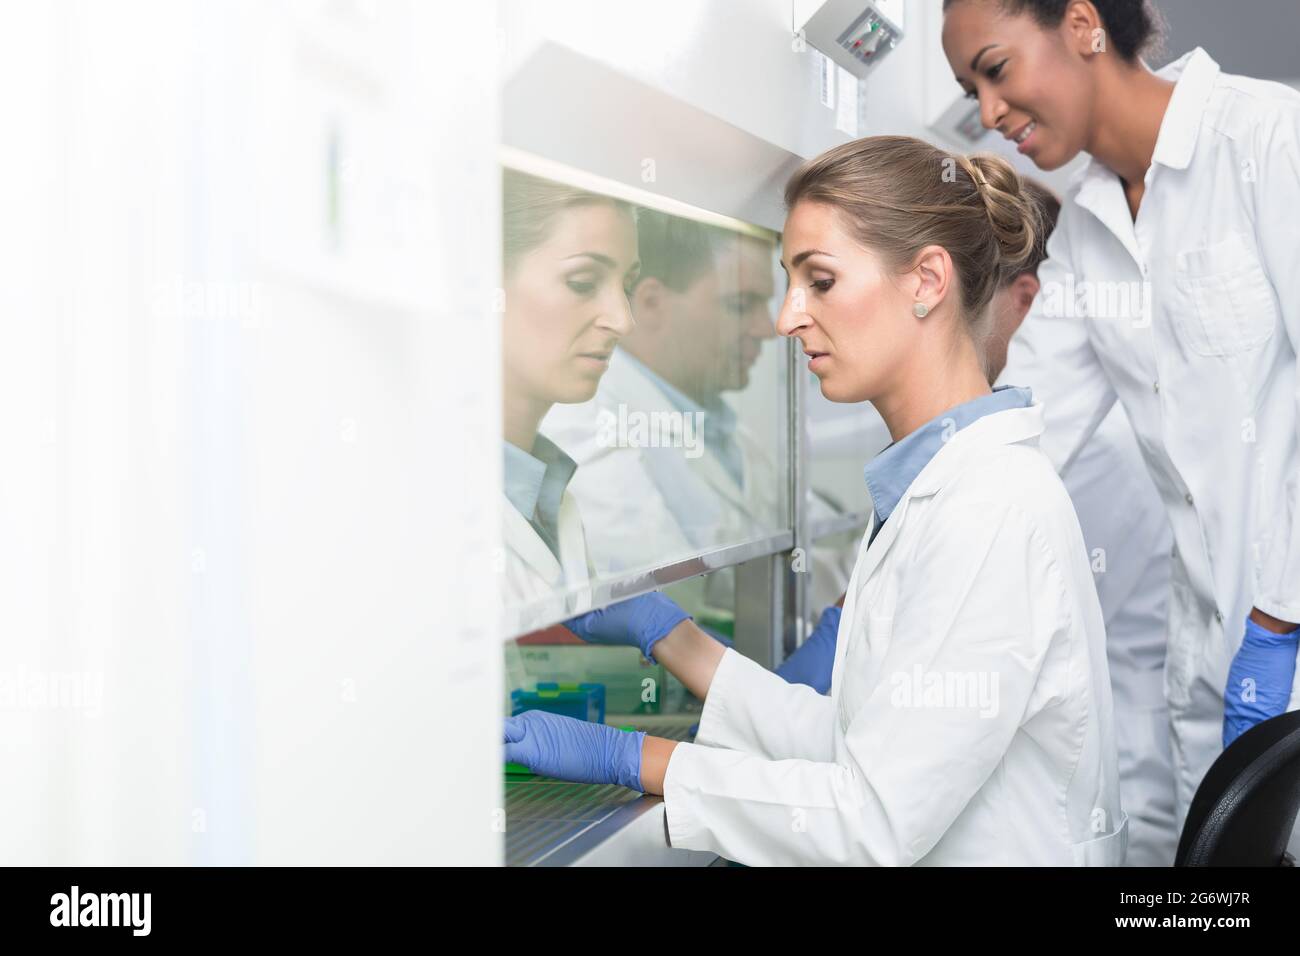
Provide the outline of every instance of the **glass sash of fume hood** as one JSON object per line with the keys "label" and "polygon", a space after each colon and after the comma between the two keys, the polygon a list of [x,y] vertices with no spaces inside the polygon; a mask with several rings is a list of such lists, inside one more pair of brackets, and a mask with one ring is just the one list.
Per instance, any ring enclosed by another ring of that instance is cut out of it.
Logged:
{"label": "glass sash of fume hood", "polygon": [[[718,294],[718,308],[694,313],[671,334],[623,338],[593,393],[568,389],[584,401],[556,404],[543,420],[540,434],[578,462],[569,489],[588,541],[588,575],[567,568],[563,587],[540,587],[517,552],[537,545],[531,540],[504,542],[506,587],[504,635],[508,638],[534,631],[595,607],[792,548],[796,539],[792,442],[800,419],[791,345],[774,334],[775,311],[785,291],[779,268],[779,235],[769,230],[517,150],[503,148],[503,236],[508,249],[527,243],[514,209],[546,202],[552,184],[556,195],[576,191],[600,201],[575,205],[590,211],[585,223],[575,218],[567,225],[584,229],[588,241],[606,241],[602,229],[631,236],[616,211],[632,209],[646,269],[690,276]],[[527,364],[553,344],[543,339],[523,355],[511,356],[512,341],[537,336],[537,329],[563,326],[563,317],[521,312],[529,289],[507,268],[503,312],[504,389],[523,388],[540,374]],[[705,244],[712,251],[708,275],[700,276],[690,250]],[[716,433],[684,427],[712,416],[722,419]],[[672,420],[678,423],[670,438],[642,426]],[[516,515],[507,513],[508,534],[528,538]],[[593,450],[592,427],[603,429],[606,446]],[[695,441],[694,447],[672,447],[681,436]],[[521,199],[510,191],[528,188],[537,193]],[[557,559],[564,562],[562,529]]]}

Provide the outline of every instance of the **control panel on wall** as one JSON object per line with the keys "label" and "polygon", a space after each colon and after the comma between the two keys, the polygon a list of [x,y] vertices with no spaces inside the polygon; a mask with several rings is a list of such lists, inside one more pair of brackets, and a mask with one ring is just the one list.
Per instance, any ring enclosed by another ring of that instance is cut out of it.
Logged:
{"label": "control panel on wall", "polygon": [[904,16],[902,0],[825,0],[819,3],[811,3],[806,0],[793,0],[793,21],[796,35],[856,78],[861,79],[898,45],[904,34]]}

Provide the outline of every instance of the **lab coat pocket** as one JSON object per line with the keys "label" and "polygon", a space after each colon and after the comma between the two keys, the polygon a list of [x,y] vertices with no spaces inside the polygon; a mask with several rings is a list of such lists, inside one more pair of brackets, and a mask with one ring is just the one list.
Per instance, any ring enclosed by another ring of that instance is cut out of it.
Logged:
{"label": "lab coat pocket", "polygon": [[1112,832],[1089,841],[1071,845],[1074,866],[1118,867],[1122,864],[1126,854],[1129,837],[1129,818],[1123,811],[1119,811],[1119,824]]}
{"label": "lab coat pocket", "polygon": [[1259,348],[1272,336],[1277,319],[1273,290],[1254,250],[1242,235],[1234,232],[1225,239],[1205,248],[1180,252],[1177,257],[1176,285],[1184,299],[1173,311],[1178,338],[1193,352],[1202,356],[1234,356]]}

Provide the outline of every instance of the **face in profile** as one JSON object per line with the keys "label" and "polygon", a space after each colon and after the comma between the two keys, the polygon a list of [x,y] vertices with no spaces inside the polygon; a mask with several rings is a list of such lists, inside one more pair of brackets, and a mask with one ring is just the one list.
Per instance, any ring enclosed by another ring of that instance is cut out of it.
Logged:
{"label": "face in profile", "polygon": [[733,253],[725,258],[718,271],[720,284],[717,307],[719,337],[717,374],[719,391],[741,390],[748,386],[752,369],[761,352],[763,342],[776,336],[771,309],[775,288],[772,272],[772,245],[760,241],[741,238],[736,241]]}
{"label": "face in profile", "polygon": [[580,403],[592,398],[618,341],[633,327],[627,289],[634,283],[639,266],[636,229],[630,212],[611,203],[594,202],[571,205],[555,215],[545,239],[520,257],[505,279],[506,301],[502,340],[504,388],[541,404]]}
{"label": "face in profile", "polygon": [[989,305],[991,321],[988,340],[985,347],[985,360],[991,385],[1000,376],[1006,365],[1010,342],[1022,324],[1039,290],[1039,282],[1034,274],[1026,272],[1019,275],[996,291]]}
{"label": "face in profile", "polygon": [[890,389],[903,373],[908,345],[913,341],[916,325],[911,310],[913,300],[902,291],[876,254],[860,246],[842,227],[839,215],[830,205],[802,200],[790,212],[785,223],[782,264],[789,278],[789,287],[777,322],[778,332],[798,338],[827,399],[837,402],[869,402]]}
{"label": "face in profile", "polygon": [[714,250],[712,264],[680,292],[658,283],[641,288],[640,309],[654,311],[651,324],[661,323],[664,346],[660,351],[661,361],[672,368],[660,368],[699,399],[712,398],[722,393],[747,388],[752,368],[760,355],[763,341],[776,336],[770,306],[775,290],[771,269],[772,246],[759,240],[739,237],[722,241]]}
{"label": "face in profile", "polygon": [[982,124],[1009,139],[1041,169],[1052,170],[1063,166],[1086,148],[1093,121],[1093,77],[1079,48],[1093,42],[1089,31],[1072,22],[1068,13],[1058,28],[1043,28],[1030,14],[1007,15],[996,0],[958,0],[946,10],[941,40],[954,77],[968,96],[978,100]]}

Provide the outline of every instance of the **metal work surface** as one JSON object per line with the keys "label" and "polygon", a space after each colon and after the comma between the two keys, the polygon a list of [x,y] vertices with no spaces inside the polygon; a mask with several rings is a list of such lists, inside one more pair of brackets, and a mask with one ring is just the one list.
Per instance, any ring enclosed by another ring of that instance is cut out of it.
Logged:
{"label": "metal work surface", "polygon": [[[552,865],[561,860],[570,861],[596,843],[609,838],[659,801],[634,790],[616,786],[580,784],[540,777],[522,779],[507,779],[505,787],[506,805],[506,866]],[[686,741],[690,739],[689,730],[698,719],[698,713],[667,715],[607,716],[607,723],[618,726],[635,726],[638,730],[669,739]],[[598,839],[591,836],[598,829],[601,835]]]}

